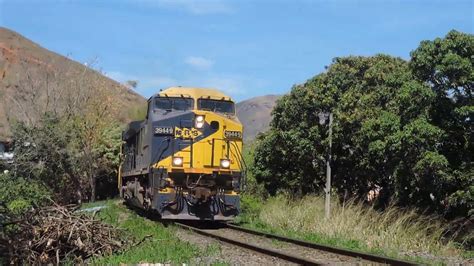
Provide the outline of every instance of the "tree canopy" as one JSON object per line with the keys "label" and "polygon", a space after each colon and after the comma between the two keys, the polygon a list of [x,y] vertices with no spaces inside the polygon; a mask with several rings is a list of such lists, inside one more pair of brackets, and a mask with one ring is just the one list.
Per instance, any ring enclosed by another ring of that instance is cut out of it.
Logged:
{"label": "tree canopy", "polygon": [[271,129],[258,139],[254,160],[255,177],[272,194],[285,190],[300,195],[322,191],[325,180],[325,166],[328,149],[328,126],[319,124],[319,112],[330,112],[334,113],[332,161],[334,190],[340,195],[364,198],[371,189],[380,189],[379,202],[385,204],[391,201],[403,206],[412,205],[452,215],[465,215],[473,206],[474,182],[472,167],[472,121],[473,111],[472,92],[474,77],[474,35],[451,31],[445,38],[421,42],[420,46],[412,52],[410,61],[382,54],[369,57],[354,56],[335,58],[327,70],[301,85],[294,86],[290,93],[281,98],[274,109]]}

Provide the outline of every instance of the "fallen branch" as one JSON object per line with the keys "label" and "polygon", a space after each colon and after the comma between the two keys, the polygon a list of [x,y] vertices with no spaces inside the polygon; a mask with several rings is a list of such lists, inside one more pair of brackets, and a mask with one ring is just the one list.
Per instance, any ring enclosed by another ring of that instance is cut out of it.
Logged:
{"label": "fallen branch", "polygon": [[[124,250],[129,245],[129,241],[125,240],[124,236],[124,232],[110,225],[104,223],[90,215],[80,212],[74,212],[78,206],[62,206],[55,204],[53,206],[45,207],[32,210],[13,221],[3,221],[3,224],[11,226],[5,229],[3,235],[4,241],[0,241],[1,245],[5,249],[7,249],[7,258],[11,264],[58,264],[66,259],[76,262],[82,262],[87,259],[96,256],[108,255],[118,251]],[[5,238],[8,239],[8,246],[5,242]]]}

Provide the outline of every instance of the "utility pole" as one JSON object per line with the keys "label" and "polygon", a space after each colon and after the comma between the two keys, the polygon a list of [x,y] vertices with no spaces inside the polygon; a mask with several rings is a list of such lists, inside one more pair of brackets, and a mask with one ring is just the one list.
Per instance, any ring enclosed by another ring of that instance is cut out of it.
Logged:
{"label": "utility pole", "polygon": [[330,113],[329,114],[329,146],[327,158],[326,163],[326,178],[325,199],[325,215],[326,219],[330,219],[330,202],[331,182],[331,169],[332,149],[332,130],[333,116],[332,112]]}
{"label": "utility pole", "polygon": [[325,125],[327,120],[329,119],[328,137],[329,143],[328,152],[326,158],[326,185],[324,190],[325,192],[325,215],[326,219],[330,219],[330,203],[331,181],[331,171],[332,149],[332,131],[333,117],[333,113],[331,112],[327,113],[323,112],[319,112],[321,113],[318,113],[319,121],[320,125]]}

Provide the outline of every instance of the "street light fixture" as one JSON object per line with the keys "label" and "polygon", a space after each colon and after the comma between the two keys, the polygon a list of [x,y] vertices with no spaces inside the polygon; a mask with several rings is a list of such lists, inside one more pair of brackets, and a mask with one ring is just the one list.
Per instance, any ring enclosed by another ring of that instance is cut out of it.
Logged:
{"label": "street light fixture", "polygon": [[333,116],[332,112],[326,113],[328,112],[321,112],[318,114],[319,120],[319,124],[321,125],[325,125],[326,123],[326,119],[327,121],[329,117],[329,130],[328,134],[329,140],[329,148],[326,161],[326,177],[325,198],[325,215],[326,219],[330,219],[330,202],[331,180],[331,170],[332,148],[332,130]]}

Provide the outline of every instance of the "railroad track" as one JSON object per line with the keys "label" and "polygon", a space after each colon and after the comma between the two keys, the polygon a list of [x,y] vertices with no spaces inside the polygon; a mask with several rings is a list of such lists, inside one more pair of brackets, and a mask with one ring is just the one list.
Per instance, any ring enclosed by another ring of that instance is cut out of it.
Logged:
{"label": "railroad track", "polygon": [[[351,263],[372,264],[376,263],[394,265],[415,265],[414,263],[381,256],[323,245],[313,243],[253,230],[230,224],[220,223],[215,228],[209,229],[204,229],[194,225],[175,221],[175,225],[181,228],[192,231],[201,235],[213,238],[223,242],[266,255],[279,258],[286,261],[302,265],[321,265],[328,264],[325,258],[335,257],[344,258],[337,263],[341,263],[347,262]],[[245,238],[245,234],[251,235],[250,239],[256,237],[274,240],[280,242],[284,245],[294,245],[290,251],[280,248],[269,247],[258,242],[252,243],[252,240],[249,241],[249,237]],[[318,260],[314,259],[314,254],[324,255]],[[299,252],[294,251],[305,251],[303,255]]]}

